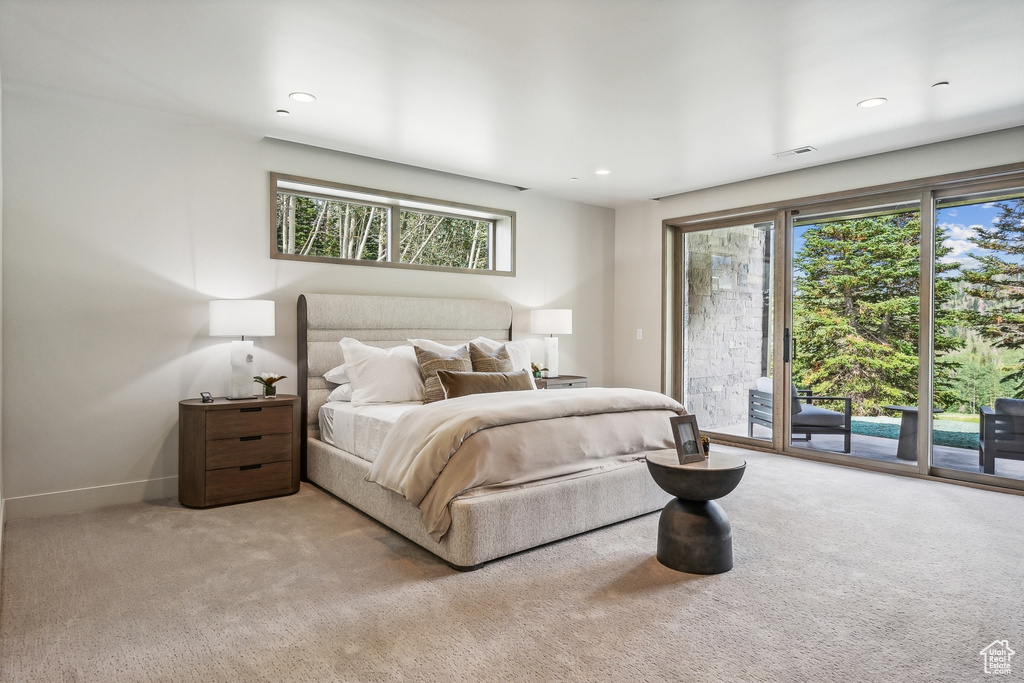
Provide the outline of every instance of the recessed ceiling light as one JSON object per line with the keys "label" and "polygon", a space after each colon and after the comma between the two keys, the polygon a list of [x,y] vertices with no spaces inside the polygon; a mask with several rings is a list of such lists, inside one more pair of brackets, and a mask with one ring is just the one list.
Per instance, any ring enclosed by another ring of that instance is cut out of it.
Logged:
{"label": "recessed ceiling light", "polygon": [[280,109],[276,111],[277,115],[284,117],[290,116],[290,112],[288,110]]}
{"label": "recessed ceiling light", "polygon": [[578,181],[578,177],[572,177],[568,179],[571,181]]}
{"label": "recessed ceiling light", "polygon": [[881,97],[873,97],[861,101],[857,103],[857,106],[863,108],[870,108],[879,106],[887,102],[887,98]]}
{"label": "recessed ceiling light", "polygon": [[599,169],[594,172],[598,175],[606,175],[610,174],[610,171],[606,169]]}
{"label": "recessed ceiling light", "polygon": [[951,84],[947,81],[940,81],[935,83],[930,87],[937,89],[941,89],[949,86]]}
{"label": "recessed ceiling light", "polygon": [[293,92],[288,96],[292,99],[299,102],[303,102],[307,103],[316,101],[316,97],[310,93],[302,92]]}

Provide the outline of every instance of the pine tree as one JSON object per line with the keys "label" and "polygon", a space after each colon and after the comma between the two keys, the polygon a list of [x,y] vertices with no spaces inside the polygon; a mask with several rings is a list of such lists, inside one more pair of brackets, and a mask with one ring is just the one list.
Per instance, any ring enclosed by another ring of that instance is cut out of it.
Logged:
{"label": "pine tree", "polygon": [[[920,223],[918,211],[889,215],[828,222],[811,226],[804,234],[804,244],[795,257],[794,337],[798,345],[793,364],[794,382],[812,387],[817,394],[851,396],[856,414],[880,414],[884,404],[917,404],[919,311]],[[940,276],[958,269],[958,265],[937,262],[952,250],[941,246],[945,236],[941,228],[936,235],[936,356],[958,348],[963,342],[953,333],[960,314],[942,305],[955,294],[953,278]],[[950,389],[954,363],[936,361],[936,403],[942,405],[956,400]]]}
{"label": "pine tree", "polygon": [[[969,314],[970,323],[979,333],[1000,348],[1018,350],[1024,348],[1024,262],[1024,197],[997,202],[999,212],[991,228],[975,226],[975,235],[969,239],[977,247],[994,253],[980,255],[970,253],[980,264],[979,268],[965,271],[964,277],[969,284],[968,292],[983,301],[980,309]],[[1002,380],[1016,398],[1024,398],[1024,365],[1018,363]]]}

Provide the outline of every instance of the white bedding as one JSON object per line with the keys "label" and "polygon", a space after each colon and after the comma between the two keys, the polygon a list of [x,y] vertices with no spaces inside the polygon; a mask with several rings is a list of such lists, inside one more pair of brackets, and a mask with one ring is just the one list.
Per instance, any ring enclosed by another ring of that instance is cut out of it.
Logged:
{"label": "white bedding", "polygon": [[427,532],[439,542],[451,522],[449,503],[465,492],[481,486],[508,486],[615,466],[649,451],[666,449],[674,445],[669,418],[685,412],[683,405],[660,393],[631,389],[584,388],[553,391],[516,391],[465,396],[424,405],[420,410],[404,413],[389,432],[377,458],[365,478],[401,495],[420,508]]}
{"label": "white bedding", "polygon": [[356,406],[349,402],[328,402],[321,407],[319,413],[319,421],[321,432],[321,440],[372,463],[375,459],[386,435],[393,424],[402,414],[412,409],[424,407],[421,402],[377,404],[361,406]]}

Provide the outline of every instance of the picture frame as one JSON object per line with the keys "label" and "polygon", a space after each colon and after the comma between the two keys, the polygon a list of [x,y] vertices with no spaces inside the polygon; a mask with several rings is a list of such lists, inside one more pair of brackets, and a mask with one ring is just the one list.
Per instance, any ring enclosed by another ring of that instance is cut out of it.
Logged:
{"label": "picture frame", "polygon": [[682,415],[670,418],[671,427],[675,442],[679,465],[702,461],[706,459],[701,436],[695,415]]}

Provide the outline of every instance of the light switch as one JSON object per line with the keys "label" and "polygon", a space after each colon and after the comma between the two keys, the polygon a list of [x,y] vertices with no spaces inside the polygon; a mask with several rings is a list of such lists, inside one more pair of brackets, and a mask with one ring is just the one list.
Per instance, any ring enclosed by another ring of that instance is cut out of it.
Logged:
{"label": "light switch", "polygon": [[638,340],[642,340],[643,338],[643,331],[641,328],[637,328],[636,331],[636,339]]}

